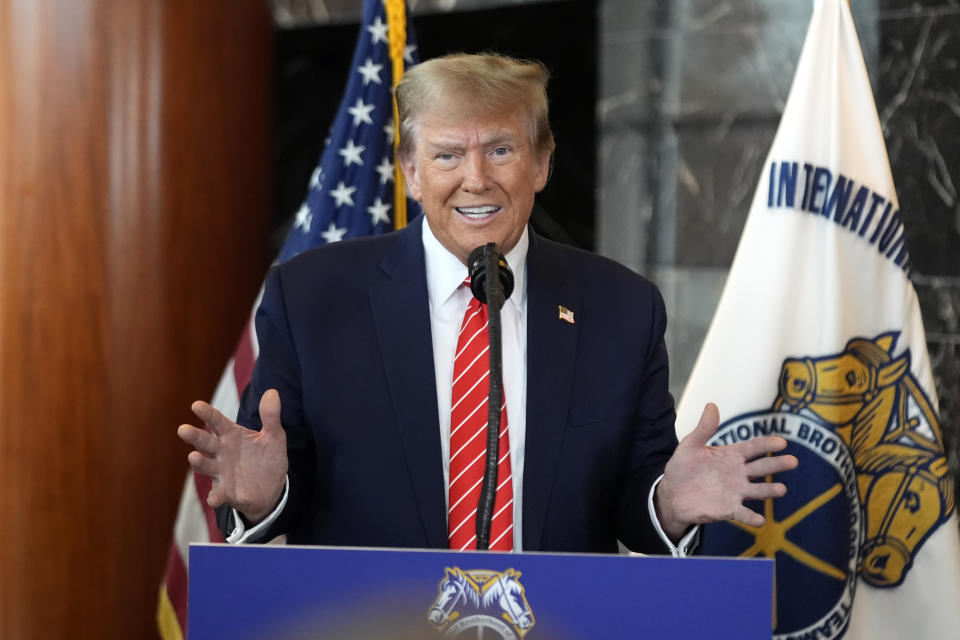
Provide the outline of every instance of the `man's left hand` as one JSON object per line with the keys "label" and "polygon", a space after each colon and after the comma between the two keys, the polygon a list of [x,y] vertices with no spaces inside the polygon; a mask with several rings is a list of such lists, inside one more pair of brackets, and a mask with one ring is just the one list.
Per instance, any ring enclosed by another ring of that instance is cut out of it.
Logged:
{"label": "man's left hand", "polygon": [[679,540],[691,526],[715,521],[734,520],[750,526],[761,527],[766,518],[743,505],[744,500],[762,500],[784,496],[788,488],[781,482],[750,482],[756,479],[796,468],[798,461],[793,455],[770,456],[788,446],[784,438],[776,436],[765,436],[725,446],[708,446],[707,443],[719,427],[719,413],[716,405],[708,402],[696,428],[681,441],[666,466],[663,477],[656,490],[655,503],[661,526],[673,541]]}

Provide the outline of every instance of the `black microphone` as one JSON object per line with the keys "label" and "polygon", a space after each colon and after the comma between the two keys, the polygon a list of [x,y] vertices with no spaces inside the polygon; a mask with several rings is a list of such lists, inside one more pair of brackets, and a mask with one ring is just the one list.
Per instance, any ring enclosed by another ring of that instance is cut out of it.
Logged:
{"label": "black microphone", "polygon": [[473,250],[468,258],[468,268],[471,281],[471,289],[475,297],[488,307],[489,361],[490,365],[486,454],[484,475],[478,504],[476,527],[476,549],[483,550],[489,549],[489,537],[498,478],[500,409],[503,398],[501,331],[500,310],[514,289],[514,277],[506,261],[495,243],[489,243]]}
{"label": "black microphone", "polygon": [[489,269],[490,272],[498,276],[503,289],[503,301],[508,300],[514,288],[514,276],[502,254],[495,243],[489,243],[474,249],[469,255],[467,264],[471,282],[471,291],[478,300],[484,304],[488,303],[486,288],[487,280],[486,275],[488,270],[487,261],[488,257],[495,259],[496,268]]}

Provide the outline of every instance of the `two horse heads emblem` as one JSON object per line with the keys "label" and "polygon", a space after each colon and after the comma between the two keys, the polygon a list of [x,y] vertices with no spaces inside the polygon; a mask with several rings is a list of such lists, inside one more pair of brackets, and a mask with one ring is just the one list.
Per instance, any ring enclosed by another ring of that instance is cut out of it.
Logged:
{"label": "two horse heads emblem", "polygon": [[866,582],[878,587],[896,586],[902,582],[920,545],[953,511],[956,499],[947,472],[947,463],[938,418],[931,404],[910,372],[910,349],[896,357],[892,355],[898,332],[880,334],[873,339],[857,338],[849,341],[841,353],[815,358],[791,358],[784,361],[779,378],[779,393],[773,405],[774,410],[814,416],[832,428],[849,449],[854,463],[860,500],[865,516],[865,537],[859,573]]}
{"label": "two horse heads emblem", "polygon": [[464,571],[456,567],[445,569],[444,579],[440,582],[438,595],[428,613],[428,619],[435,627],[446,631],[447,636],[456,636],[467,629],[484,628],[499,634],[504,639],[521,639],[533,627],[535,620],[519,579],[521,573],[511,569],[501,572],[481,570]]}

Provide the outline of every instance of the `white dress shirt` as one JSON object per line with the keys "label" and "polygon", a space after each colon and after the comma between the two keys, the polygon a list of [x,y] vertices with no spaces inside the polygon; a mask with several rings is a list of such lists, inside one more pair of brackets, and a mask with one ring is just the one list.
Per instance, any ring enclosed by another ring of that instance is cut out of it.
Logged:
{"label": "white dress shirt", "polygon": [[[454,358],[459,334],[467,307],[473,296],[469,288],[460,286],[467,276],[467,267],[436,240],[425,218],[422,229],[432,334],[445,493],[449,507],[449,448]],[[501,310],[502,344],[502,366],[509,441],[513,495],[513,550],[522,551],[522,500],[526,405],[526,325],[526,259],[529,240],[526,228],[516,246],[504,256],[514,275],[515,288]]]}
{"label": "white dress shirt", "polygon": [[[446,501],[449,506],[449,445],[453,368],[457,342],[464,315],[473,293],[467,288],[460,286],[468,275],[467,268],[436,239],[425,218],[422,227],[422,241],[424,247],[438,409],[439,428]],[[515,289],[501,310],[503,375],[510,449],[513,492],[513,551],[522,551],[522,509],[527,377],[526,360],[527,294],[526,259],[530,243],[526,228],[516,246],[504,256],[514,275]],[[276,509],[253,528],[246,529],[238,513],[234,511],[235,528],[225,540],[230,543],[241,543],[255,540],[281,513],[286,503],[290,483],[287,479],[281,500]],[[675,558],[685,556],[696,541],[699,527],[695,527],[675,546],[664,532],[655,513],[654,494],[659,478],[653,485],[648,496],[648,510],[656,530]]]}

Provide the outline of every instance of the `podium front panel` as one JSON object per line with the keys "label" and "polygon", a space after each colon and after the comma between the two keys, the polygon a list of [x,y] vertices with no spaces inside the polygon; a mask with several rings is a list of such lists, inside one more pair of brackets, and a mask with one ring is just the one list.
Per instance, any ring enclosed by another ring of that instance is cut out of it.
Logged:
{"label": "podium front panel", "polygon": [[192,545],[190,550],[189,639],[286,639],[447,638],[495,640],[572,640],[602,638],[642,638],[675,640],[698,638],[747,640],[771,637],[773,562],[765,559],[638,557],[572,554],[464,552],[282,546]]}

